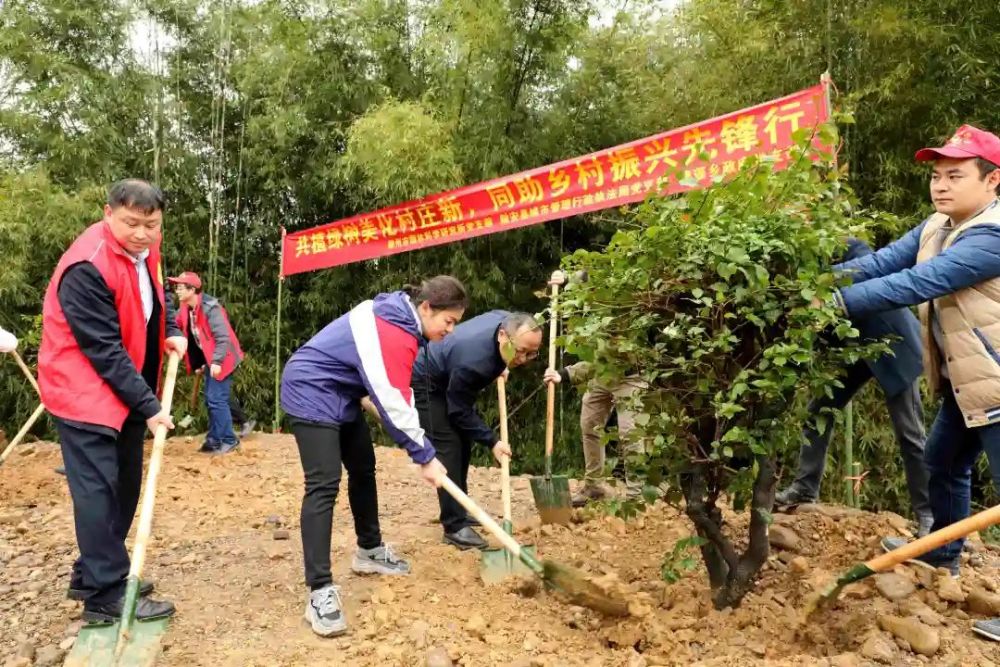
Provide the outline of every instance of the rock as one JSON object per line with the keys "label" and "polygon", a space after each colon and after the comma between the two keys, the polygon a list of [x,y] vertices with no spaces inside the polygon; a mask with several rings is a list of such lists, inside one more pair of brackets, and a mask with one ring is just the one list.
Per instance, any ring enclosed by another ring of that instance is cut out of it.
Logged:
{"label": "rock", "polygon": [[417,648],[422,649],[426,647],[428,636],[430,629],[430,625],[422,620],[419,620],[412,623],[407,633],[410,640]]}
{"label": "rock", "polygon": [[197,559],[197,555],[193,553],[189,553],[180,560],[179,564],[183,565],[196,563]]}
{"label": "rock", "polygon": [[892,528],[898,531],[906,534],[910,534],[910,524],[909,520],[897,514],[889,512],[886,512],[884,516],[886,517],[887,521]]}
{"label": "rock", "polygon": [[282,529],[278,529],[273,531],[273,540],[286,540],[290,539],[290,535],[289,531]]}
{"label": "rock", "polygon": [[388,586],[384,585],[377,588],[373,595],[373,602],[377,604],[379,603],[384,604],[392,604],[395,600],[395,592]]}
{"label": "rock", "polygon": [[26,658],[30,662],[34,660],[35,654],[35,647],[31,642],[25,641],[18,646],[15,657],[20,658]]}
{"label": "rock", "polygon": [[30,659],[21,657],[11,657],[4,663],[4,667],[31,667],[32,663]]}
{"label": "rock", "polygon": [[54,645],[44,647],[37,652],[34,663],[35,667],[53,667],[60,664],[65,653],[65,651]]}
{"label": "rock", "polygon": [[969,611],[987,616],[996,616],[1000,615],[1000,595],[984,591],[978,588],[974,588],[967,596],[966,601]]}
{"label": "rock", "polygon": [[32,445],[22,446],[19,450],[19,454],[22,456],[30,456],[36,453],[36,448]]}
{"label": "rock", "polygon": [[59,645],[60,650],[67,651],[71,649],[75,643],[77,637],[73,636],[65,638]]}
{"label": "rock", "polygon": [[913,651],[929,657],[934,656],[940,648],[940,637],[938,631],[912,618],[904,618],[886,615],[878,618],[878,626],[908,643]]}
{"label": "rock", "polygon": [[441,647],[435,647],[427,651],[425,658],[426,667],[453,667],[453,663],[447,651]]}
{"label": "rock", "polygon": [[266,518],[265,523],[268,526],[277,528],[281,526],[283,522],[280,516],[275,515],[271,515]]}
{"label": "rock", "polygon": [[526,652],[531,653],[535,651],[538,647],[539,643],[539,638],[533,633],[528,632],[525,636],[522,647]]}
{"label": "rock", "polygon": [[747,644],[747,648],[758,657],[764,657],[767,652],[766,645],[761,642],[750,642]]}
{"label": "rock", "polygon": [[476,613],[471,616],[466,624],[465,629],[471,634],[481,639],[485,636],[488,626],[486,620],[480,614]]}
{"label": "rock", "polygon": [[894,601],[900,600],[910,596],[916,591],[915,585],[904,576],[891,572],[878,574],[875,577],[875,587],[883,596],[889,600]]}
{"label": "rock", "polygon": [[809,570],[809,563],[807,559],[801,555],[792,560],[789,564],[790,569],[795,573],[801,575],[806,574]]}
{"label": "rock", "polygon": [[912,597],[901,601],[897,605],[901,616],[911,616],[932,627],[940,627],[942,624],[941,616],[916,597]]}
{"label": "rock", "polygon": [[791,529],[785,526],[780,526],[770,525],[768,535],[770,544],[776,548],[783,549],[790,551],[798,551],[800,539],[798,535]]}
{"label": "rock", "polygon": [[844,653],[831,657],[829,660],[830,667],[860,667],[861,664],[857,656],[853,653]]}
{"label": "rock", "polygon": [[866,658],[886,664],[893,664],[895,657],[895,652],[893,643],[890,638],[882,633],[872,633],[864,643],[861,649],[861,655]]}
{"label": "rock", "polygon": [[943,574],[938,576],[937,585],[937,593],[940,598],[949,602],[960,603],[965,601],[966,597],[957,580],[950,576],[950,574]]}

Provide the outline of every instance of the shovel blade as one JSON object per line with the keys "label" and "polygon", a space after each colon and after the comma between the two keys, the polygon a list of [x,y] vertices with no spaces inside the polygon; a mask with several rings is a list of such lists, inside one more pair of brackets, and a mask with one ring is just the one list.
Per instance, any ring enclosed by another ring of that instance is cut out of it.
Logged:
{"label": "shovel blade", "polygon": [[543,524],[557,524],[568,525],[571,521],[572,509],[568,478],[564,476],[553,476],[549,478],[543,477],[531,478],[530,483],[534,499]]}
{"label": "shovel blade", "polygon": [[[517,557],[507,550],[502,548],[488,549],[481,552],[480,576],[486,585],[494,585],[515,576],[535,576],[534,572]],[[536,555],[534,546],[522,545],[522,551],[534,558]]]}
{"label": "shovel blade", "polygon": [[118,665],[125,667],[143,667],[153,665],[159,653],[162,638],[167,629],[169,619],[157,619],[148,621],[137,621],[132,624],[131,632],[120,658],[116,663],[114,655],[120,627],[120,623],[87,625],[82,628],[72,649],[65,662],[65,667],[111,667]]}

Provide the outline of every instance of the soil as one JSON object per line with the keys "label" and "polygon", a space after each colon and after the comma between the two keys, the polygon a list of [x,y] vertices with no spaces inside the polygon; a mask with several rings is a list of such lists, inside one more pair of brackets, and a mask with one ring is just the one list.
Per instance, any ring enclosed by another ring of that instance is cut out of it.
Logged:
{"label": "soil", "polygon": [[[842,570],[875,554],[879,535],[905,533],[906,521],[894,514],[872,514],[826,505],[806,507],[791,515],[774,515],[784,541],[794,534],[794,550],[774,549],[757,587],[738,609],[716,611],[711,607],[706,575],[700,565],[671,586],[660,578],[661,559],[692,529],[682,512],[660,503],[628,521],[590,510],[577,513],[571,526],[539,526],[527,477],[513,479],[514,517],[517,539],[535,545],[540,556],[567,564],[628,591],[631,617],[613,619],[567,603],[525,579],[488,587],[479,580],[479,555],[442,545],[434,491],[423,484],[401,450],[378,448],[381,517],[384,538],[413,563],[412,576],[391,578],[353,575],[349,566],[355,540],[347,502],[337,503],[332,560],[350,626],[348,635],[327,640],[314,635],[301,618],[305,599],[297,518],[303,477],[291,436],[256,434],[232,455],[213,457],[196,452],[200,439],[179,437],[169,440],[145,575],[179,610],[165,639],[158,665],[515,665],[520,667],[698,665],[844,666],[869,664],[971,666],[1000,665],[1000,645],[973,635],[970,625],[1000,597],[1000,548],[975,541],[965,555],[958,591],[935,573],[904,565],[895,570],[915,589],[903,599],[889,600],[870,579],[847,588],[838,603],[801,625],[801,611],[808,597]],[[64,598],[75,547],[71,506],[64,478],[52,470],[61,461],[56,444],[39,442],[21,446],[0,470],[0,666],[58,664],[79,630],[81,605]],[[497,469],[473,469],[470,474],[470,494],[495,515],[501,510]],[[745,530],[745,519],[729,515],[737,533]]]}

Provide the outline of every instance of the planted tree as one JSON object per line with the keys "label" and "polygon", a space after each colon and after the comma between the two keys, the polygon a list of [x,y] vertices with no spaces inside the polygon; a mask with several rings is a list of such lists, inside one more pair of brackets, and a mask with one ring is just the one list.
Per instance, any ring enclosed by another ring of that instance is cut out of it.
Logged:
{"label": "planted tree", "polygon": [[[884,351],[883,343],[859,345],[857,332],[830,302],[837,279],[830,271],[848,240],[874,219],[858,213],[827,152],[816,150],[805,136],[788,169],[775,172],[769,159],[748,162],[733,181],[676,198],[651,200],[636,209],[604,251],[577,251],[564,262],[570,272],[586,271],[589,280],[570,284],[564,304],[567,349],[582,359],[593,362],[598,381],[611,385],[627,377],[636,378],[647,387],[633,398],[646,453],[629,462],[646,481],[646,492],[666,491],[669,500],[685,500],[685,510],[694,525],[717,609],[738,604],[751,587],[769,552],[768,533],[780,454],[799,447],[809,398],[837,387],[839,371],[862,357]],[[751,509],[747,534],[724,524],[721,502],[732,502],[736,510]],[[823,145],[836,145],[832,126],[820,131]],[[822,429],[832,416],[820,415]]]}

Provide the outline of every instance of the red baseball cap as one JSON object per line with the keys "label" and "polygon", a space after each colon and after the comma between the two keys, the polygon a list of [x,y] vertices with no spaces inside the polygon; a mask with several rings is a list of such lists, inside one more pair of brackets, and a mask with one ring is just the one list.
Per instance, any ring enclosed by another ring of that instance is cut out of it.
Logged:
{"label": "red baseball cap", "polygon": [[202,283],[199,276],[193,272],[187,271],[175,277],[168,277],[168,282],[174,284],[183,284],[188,285],[194,288],[202,288]]}
{"label": "red baseball cap", "polygon": [[943,158],[950,158],[965,159],[978,157],[987,160],[995,165],[1000,166],[1000,137],[992,133],[982,130],[970,125],[962,125],[947,142],[944,146],[937,148],[924,148],[916,152],[915,159],[919,161],[931,161]]}

